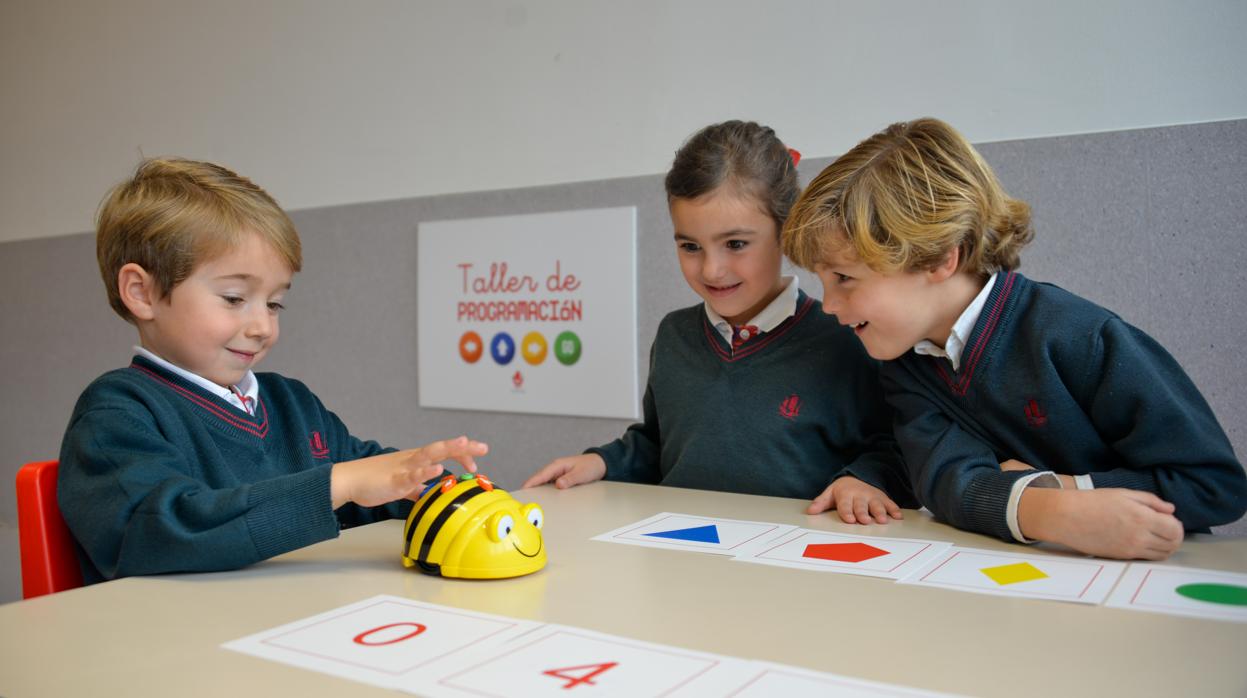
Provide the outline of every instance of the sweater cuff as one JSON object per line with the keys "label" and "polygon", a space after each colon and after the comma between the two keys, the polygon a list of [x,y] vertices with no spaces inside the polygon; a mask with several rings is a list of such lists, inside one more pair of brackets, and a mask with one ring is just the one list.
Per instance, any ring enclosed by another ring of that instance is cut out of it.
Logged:
{"label": "sweater cuff", "polygon": [[623,447],[619,440],[601,447],[595,447],[586,449],[583,454],[595,454],[602,458],[606,466],[606,471],[603,479],[609,481],[629,481],[620,470],[619,463],[622,455],[620,452]]}
{"label": "sweater cuff", "polygon": [[1095,488],[1123,488],[1148,492],[1159,495],[1156,479],[1151,470],[1135,470],[1119,468],[1115,470],[1091,473],[1091,480]]}
{"label": "sweater cuff", "polygon": [[1010,492],[1006,517],[1010,532],[1015,541],[1030,544],[1036,541],[1025,538],[1020,529],[1018,518],[1018,508],[1023,491],[1030,486],[1049,488],[1063,489],[1060,479],[1056,474],[1050,471],[1040,471],[1030,473],[1014,482]]}
{"label": "sweater cuff", "polygon": [[913,506],[906,498],[893,491],[895,487],[894,483],[890,481],[883,470],[888,465],[875,462],[859,461],[850,464],[844,468],[832,478],[831,482],[846,476],[853,477],[880,490],[887,496],[897,502],[902,507]]}
{"label": "sweater cuff", "polygon": [[888,491],[887,483],[881,475],[872,468],[862,467],[857,462],[843,469],[832,478],[831,482],[846,476],[853,477],[863,482],[879,489],[890,495]]}
{"label": "sweater cuff", "polygon": [[964,519],[960,527],[993,535],[1005,541],[1015,540],[1008,518],[1009,504],[1014,485],[1020,479],[1034,477],[1034,473],[1030,471],[1000,471],[992,470],[973,478],[964,490],[960,509]]}
{"label": "sweater cuff", "polygon": [[257,482],[250,489],[248,497],[249,511],[245,519],[260,560],[338,536],[338,521],[333,512],[330,491],[330,464],[283,477]]}
{"label": "sweater cuff", "polygon": [[881,490],[901,508],[919,508],[920,504],[909,486],[908,476],[899,460],[892,460],[872,454],[868,454],[849,464],[831,480],[847,475],[854,477]]}

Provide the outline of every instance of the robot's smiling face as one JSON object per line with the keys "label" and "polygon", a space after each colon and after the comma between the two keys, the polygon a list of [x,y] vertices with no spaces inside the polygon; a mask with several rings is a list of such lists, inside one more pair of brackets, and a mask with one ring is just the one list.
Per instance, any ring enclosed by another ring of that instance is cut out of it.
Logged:
{"label": "robot's smiling face", "polygon": [[507,507],[492,514],[486,523],[484,530],[489,540],[495,543],[509,542],[519,554],[527,558],[536,558],[543,551],[543,542],[541,531],[544,521],[543,513],[539,505],[532,503],[521,506]]}
{"label": "robot's smiling face", "polygon": [[544,513],[536,503],[522,505],[481,475],[466,474],[457,479],[450,475],[426,491],[414,506],[406,524],[403,561],[406,566],[417,566],[427,573],[449,577],[498,578],[518,576],[536,571],[544,567],[546,560],[541,529],[544,523]]}

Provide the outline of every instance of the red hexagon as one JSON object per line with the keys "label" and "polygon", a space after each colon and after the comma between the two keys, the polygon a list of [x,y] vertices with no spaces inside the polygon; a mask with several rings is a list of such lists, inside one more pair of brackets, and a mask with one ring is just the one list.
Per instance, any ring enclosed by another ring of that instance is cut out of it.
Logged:
{"label": "red hexagon", "polygon": [[857,563],[890,554],[889,552],[864,543],[857,542],[853,543],[807,544],[802,557],[844,562]]}

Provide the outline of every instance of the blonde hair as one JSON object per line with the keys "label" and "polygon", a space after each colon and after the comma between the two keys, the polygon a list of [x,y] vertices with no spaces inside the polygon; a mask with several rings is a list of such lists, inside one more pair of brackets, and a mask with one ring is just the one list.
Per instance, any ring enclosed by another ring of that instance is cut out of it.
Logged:
{"label": "blonde hair", "polygon": [[953,249],[960,249],[959,270],[981,276],[1018,267],[1020,249],[1033,239],[1029,205],[1006,194],[990,167],[962,135],[943,121],[927,118],[892,125],[854,147],[817,175],[797,201],[782,232],[784,252],[793,262],[808,269],[824,259],[835,245],[849,246],[857,258],[873,270],[883,272],[929,270],[939,265]]}
{"label": "blonde hair", "polygon": [[118,274],[123,265],[134,262],[152,275],[161,296],[166,296],[201,263],[214,258],[239,245],[246,234],[257,234],[274,248],[295,273],[301,269],[301,242],[290,218],[261,187],[225,168],[211,163],[175,158],[155,158],[142,161],[133,177],[114,187],[101,203],[97,216],[97,258],[111,307],[129,323],[134,319],[119,297]]}

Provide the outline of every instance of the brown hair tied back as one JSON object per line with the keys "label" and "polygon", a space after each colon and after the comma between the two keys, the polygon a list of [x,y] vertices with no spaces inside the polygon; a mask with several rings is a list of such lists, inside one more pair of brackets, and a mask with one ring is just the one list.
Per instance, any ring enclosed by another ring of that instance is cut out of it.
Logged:
{"label": "brown hair tied back", "polygon": [[799,192],[794,158],[772,129],[754,122],[733,120],[705,127],[689,138],[677,152],[673,164],[665,179],[665,187],[669,199],[694,199],[712,192],[725,185],[756,198],[766,212],[782,227]]}

